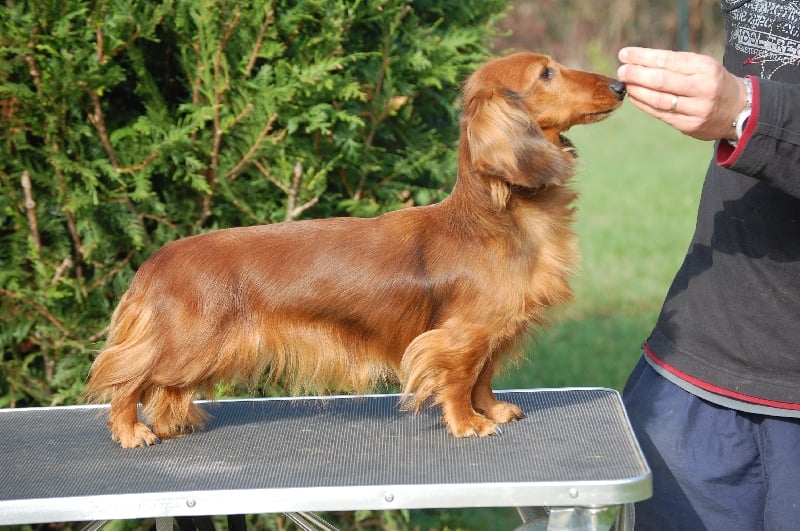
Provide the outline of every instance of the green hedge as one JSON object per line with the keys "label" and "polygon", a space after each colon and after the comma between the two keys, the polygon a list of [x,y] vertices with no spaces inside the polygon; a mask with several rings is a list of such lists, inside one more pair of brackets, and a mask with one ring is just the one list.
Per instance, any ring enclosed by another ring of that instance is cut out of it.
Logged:
{"label": "green hedge", "polygon": [[506,1],[480,0],[402,2],[343,0],[318,1],[134,0],[7,1],[0,9],[0,341],[0,407],[70,403],[78,400],[92,356],[103,344],[110,313],[140,264],[158,247],[177,238],[222,227],[337,215],[370,216],[405,206],[425,204],[441,199],[453,184],[460,84],[487,55],[495,23],[504,12]]}

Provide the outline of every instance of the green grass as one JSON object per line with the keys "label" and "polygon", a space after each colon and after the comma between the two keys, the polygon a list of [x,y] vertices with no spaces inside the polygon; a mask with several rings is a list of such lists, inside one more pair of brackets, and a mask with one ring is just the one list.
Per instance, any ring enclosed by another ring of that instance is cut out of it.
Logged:
{"label": "green grass", "polygon": [[576,230],[580,238],[581,268],[571,281],[577,297],[568,306],[553,313],[555,323],[541,332],[527,350],[527,359],[498,377],[495,388],[524,388],[578,386],[601,386],[621,389],[640,352],[639,347],[653,326],[668,286],[683,258],[693,231],[702,180],[713,149],[712,143],[698,141],[682,135],[626,103],[617,113],[602,123],[577,127],[568,134],[580,153],[580,170],[574,184],[579,193]]}

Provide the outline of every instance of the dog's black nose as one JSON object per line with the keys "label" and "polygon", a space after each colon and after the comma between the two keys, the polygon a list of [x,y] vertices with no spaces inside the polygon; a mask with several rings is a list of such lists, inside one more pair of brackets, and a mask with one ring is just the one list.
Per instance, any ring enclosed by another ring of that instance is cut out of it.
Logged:
{"label": "dog's black nose", "polygon": [[624,98],[626,94],[626,83],[616,80],[614,80],[609,87],[611,91],[615,93],[620,101]]}

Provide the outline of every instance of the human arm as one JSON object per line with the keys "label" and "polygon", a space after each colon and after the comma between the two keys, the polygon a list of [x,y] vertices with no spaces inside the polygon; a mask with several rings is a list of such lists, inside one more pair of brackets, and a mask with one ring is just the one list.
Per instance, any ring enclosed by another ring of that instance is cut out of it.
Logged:
{"label": "human arm", "polygon": [[[699,54],[630,47],[620,50],[619,57],[622,63],[617,76],[627,84],[629,97],[637,107],[686,134],[702,140],[719,140],[716,157],[717,163],[732,170],[768,182],[796,197],[800,197],[800,85],[791,84],[750,77],[753,87],[751,115],[735,148],[725,140],[737,137],[732,122],[746,105],[747,91],[742,80],[729,72],[715,59]],[[670,111],[674,96],[678,97],[675,109]]]}

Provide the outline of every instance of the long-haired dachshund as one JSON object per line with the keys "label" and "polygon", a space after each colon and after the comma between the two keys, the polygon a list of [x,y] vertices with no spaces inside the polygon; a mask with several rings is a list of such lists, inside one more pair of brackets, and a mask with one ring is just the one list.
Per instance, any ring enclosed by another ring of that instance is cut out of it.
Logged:
{"label": "long-haired dachshund", "polygon": [[[207,414],[192,401],[197,388],[212,396],[215,383],[221,380],[258,384],[266,375],[295,385],[364,392],[375,381],[390,377],[402,382],[404,406],[416,410],[426,404],[441,406],[445,427],[457,437],[499,434],[498,425],[524,417],[519,407],[495,399],[490,382],[501,360],[531,324],[543,325],[545,309],[572,298],[567,279],[577,260],[576,238],[570,227],[576,193],[565,185],[574,172],[574,150],[562,133],[574,125],[600,121],[621,104],[626,85],[602,75],[567,69],[545,56],[519,53],[485,63],[464,85],[457,181],[450,196],[436,205],[399,210],[371,219],[335,218],[226,229],[178,240],[160,249],[143,264],[113,314],[107,343],[91,368],[86,397],[111,401],[109,424],[113,438],[124,447],[148,445],[201,428]],[[140,402],[152,428],[139,421],[136,408]]]}

